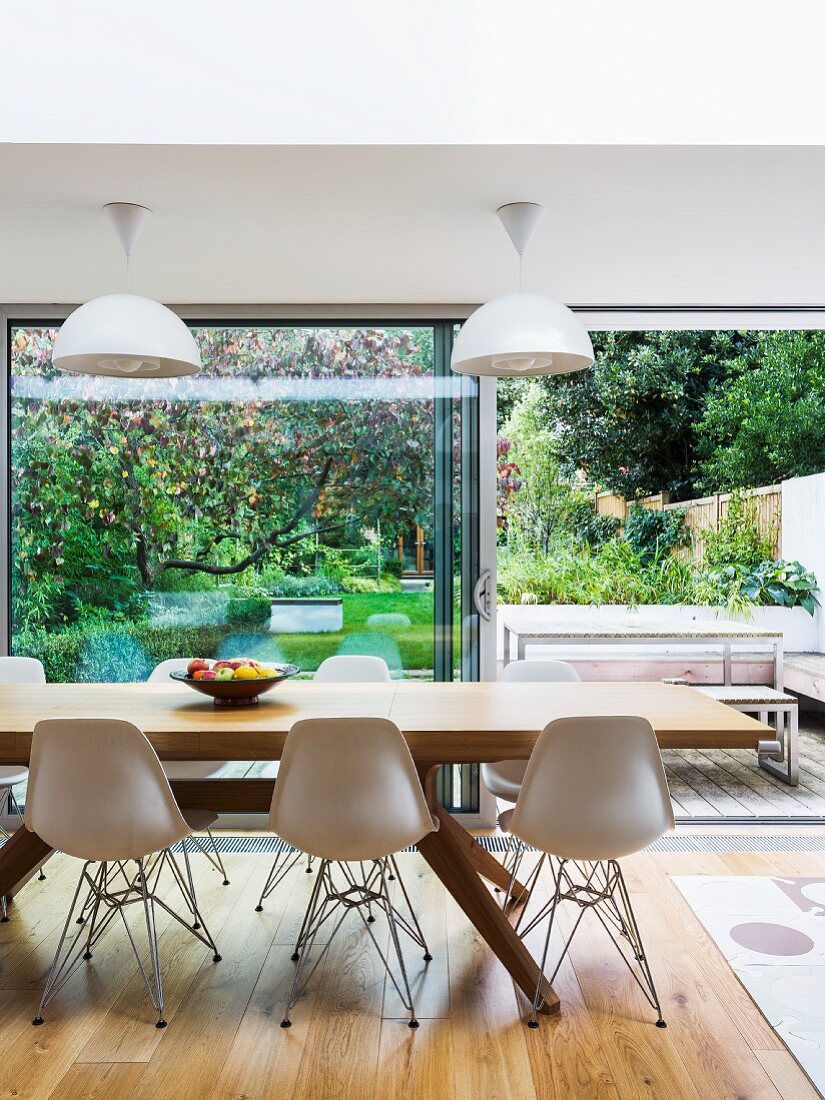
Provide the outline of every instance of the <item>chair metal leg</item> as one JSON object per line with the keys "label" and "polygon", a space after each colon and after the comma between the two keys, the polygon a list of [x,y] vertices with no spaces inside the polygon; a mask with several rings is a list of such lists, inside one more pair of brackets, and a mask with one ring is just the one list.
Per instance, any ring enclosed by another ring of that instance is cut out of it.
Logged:
{"label": "chair metal leg", "polygon": [[[562,859],[555,868],[551,859],[555,883],[554,896],[530,922],[522,936],[546,919],[548,924],[542,957],[540,973],[552,985],[586,911],[592,909],[611,939],[640,989],[657,1014],[656,1027],[666,1027],[652,973],[621,868],[616,860],[578,862]],[[546,975],[546,962],[556,910],[563,901],[577,904],[579,912],[551,975]],[[532,1028],[538,1027],[537,1013],[541,1003],[539,981],[528,1025]]]}
{"label": "chair metal leg", "polygon": [[[221,875],[223,882],[223,886],[230,885],[226,872],[217,844],[211,829],[207,828],[206,831],[208,839],[208,844],[203,842],[201,838],[194,834],[188,838],[206,858],[210,863]],[[182,844],[185,848],[186,841],[185,839]]]}
{"label": "chair metal leg", "polygon": [[[43,1010],[70,977],[81,961],[91,959],[95,945],[119,915],[129,940],[151,1004],[158,1014],[157,1027],[166,1027],[155,909],[159,906],[211,950],[215,963],[221,959],[213,938],[205,926],[194,895],[169,849],[157,855],[152,861],[136,860],[137,874],[130,873],[125,863],[99,863],[93,873],[91,860],[84,864],[62,932],[33,1024],[43,1024]],[[188,908],[195,916],[197,932],[157,894],[159,877],[166,866],[170,869]],[[126,911],[131,904],[142,908],[149,946],[151,974],[147,974],[141,953],[126,917]],[[71,942],[67,942],[69,928],[85,885],[86,891],[79,913],[89,913],[88,928],[79,929]]]}
{"label": "chair metal leg", "polygon": [[[266,899],[276,888],[289,872],[303,857],[303,853],[299,851],[291,854],[288,850],[289,846],[279,837],[279,846],[260,897],[256,910],[258,912],[263,911],[263,903]],[[283,862],[279,864],[283,855]]]}
{"label": "chair metal leg", "polygon": [[[281,1027],[291,1027],[291,1012],[329,949],[349,910],[356,910],[380,957],[387,973],[410,1015],[409,1027],[418,1028],[398,931],[405,926],[399,919],[387,886],[390,870],[398,877],[398,871],[388,859],[372,861],[372,866],[338,863],[322,860],[293,956],[298,963],[287,999]],[[380,908],[386,916],[401,980],[395,975],[389,961],[377,940],[369,918],[373,906]],[[334,922],[326,942],[308,973],[307,968],[320,929],[334,918]],[[361,878],[356,878],[355,866],[362,871]],[[416,922],[408,928],[421,929]],[[336,881],[336,873],[342,881]]]}

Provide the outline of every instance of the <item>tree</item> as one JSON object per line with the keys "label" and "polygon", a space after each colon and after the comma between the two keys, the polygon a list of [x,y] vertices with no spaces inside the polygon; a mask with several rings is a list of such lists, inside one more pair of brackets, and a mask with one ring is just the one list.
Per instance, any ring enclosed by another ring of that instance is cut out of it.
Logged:
{"label": "tree", "polygon": [[759,334],[755,344],[739,357],[728,364],[724,381],[710,397],[698,425],[701,486],[707,492],[772,484],[786,478],[819,472],[825,469],[825,335],[821,332],[775,332]]}
{"label": "tree", "polygon": [[98,603],[124,610],[136,593],[172,570],[231,576],[275,560],[315,534],[336,531],[354,515],[359,527],[380,525],[389,534],[429,517],[434,403],[415,386],[432,371],[432,349],[428,331],[297,329],[202,329],[197,334],[206,368],[196,379],[114,381],[60,376],[49,362],[54,331],[19,330],[13,334],[12,482],[13,590],[16,617],[41,623],[71,619],[79,603]]}
{"label": "tree", "polygon": [[591,369],[564,376],[550,376],[540,380],[546,419],[551,424],[561,464],[570,473],[581,470],[592,484],[632,497],[665,490],[675,499],[686,499],[693,495],[698,434],[697,423],[701,420],[708,395],[726,374],[727,365],[753,343],[754,337],[743,332],[594,332],[595,364]]}

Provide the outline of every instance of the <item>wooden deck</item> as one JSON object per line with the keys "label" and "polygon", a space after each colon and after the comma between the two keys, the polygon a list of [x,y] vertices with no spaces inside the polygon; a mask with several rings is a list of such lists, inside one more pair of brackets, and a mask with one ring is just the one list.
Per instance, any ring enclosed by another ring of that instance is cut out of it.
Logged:
{"label": "wooden deck", "polygon": [[[81,863],[58,855],[47,864],[48,880],[25,885],[9,923],[0,925],[0,1095],[21,1100],[351,1100],[606,1100],[748,1098],[755,1100],[812,1100],[817,1095],[670,881],[670,874],[821,874],[821,855],[788,852],[763,854],[642,854],[625,864],[669,1027],[656,1029],[650,1009],[597,921],[588,914],[556,981],[564,1009],[532,1031],[525,1026],[526,1005],[507,974],[420,857],[400,855],[404,878],[417,904],[434,959],[426,970],[414,952],[407,952],[421,1026],[413,1033],[358,919],[348,921],[294,1012],[292,1029],[279,1028],[286,987],[294,969],[290,956],[312,880],[297,867],[259,915],[254,908],[272,856],[229,854],[226,861],[232,886],[225,887],[203,858],[193,861],[202,907],[224,959],[216,965],[202,945],[166,918],[161,921],[160,952],[166,976],[168,1029],[157,1031],[124,931],[118,921],[49,1007],[42,1028],[30,1023]],[[571,927],[572,913],[562,913],[553,948],[554,956]],[[545,875],[539,892],[546,897],[550,884]],[[539,951],[540,935],[531,938],[530,950]],[[386,950],[387,933],[375,924]]]}
{"label": "wooden deck", "polygon": [[788,819],[822,818],[825,824],[825,716],[802,713],[800,717],[800,781],[798,787],[790,787],[758,767],[755,754],[736,750],[666,750],[663,755],[677,818],[683,820],[731,818],[750,821]]}

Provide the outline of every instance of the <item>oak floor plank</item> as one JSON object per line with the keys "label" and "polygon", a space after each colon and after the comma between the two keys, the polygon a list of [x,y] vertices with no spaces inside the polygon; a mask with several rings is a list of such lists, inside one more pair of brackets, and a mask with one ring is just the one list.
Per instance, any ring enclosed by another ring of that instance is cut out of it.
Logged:
{"label": "oak floor plank", "polygon": [[130,1100],[145,1068],[141,1063],[106,1063],[73,1064],[50,1095],[50,1100]]}
{"label": "oak floor plank", "polygon": [[274,930],[272,921],[255,912],[254,908],[260,888],[257,874],[262,857],[256,857],[254,870],[236,896],[236,902],[228,918],[232,931],[232,941],[227,943],[222,962],[214,964],[210,956],[202,965],[176,1012],[174,1024],[165,1030],[160,1044],[146,1067],[134,1095],[137,1100],[191,1100],[195,1097],[208,1096],[214,1087],[269,950]]}
{"label": "oak floor plank", "polygon": [[785,1048],[781,1050],[755,1050],[754,1053],[765,1069],[783,1100],[820,1100],[821,1095],[802,1071],[791,1054]]}

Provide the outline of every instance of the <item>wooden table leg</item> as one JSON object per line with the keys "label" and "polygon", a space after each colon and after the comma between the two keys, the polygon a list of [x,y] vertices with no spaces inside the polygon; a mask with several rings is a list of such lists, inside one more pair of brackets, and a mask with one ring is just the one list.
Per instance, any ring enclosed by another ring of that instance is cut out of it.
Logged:
{"label": "wooden table leg", "polygon": [[44,860],[52,854],[53,849],[36,834],[21,826],[0,849],[0,895],[12,896],[25,882]]}
{"label": "wooden table leg", "polygon": [[[524,993],[532,1002],[539,976],[539,967],[479,875],[492,876],[493,870],[487,861],[502,866],[478,845],[472,837],[436,801],[434,795],[436,769],[422,769],[422,777],[430,806],[440,821],[440,829],[424,837],[417,846],[420,852]],[[547,981],[542,978],[543,1014],[559,1012],[559,999]],[[509,884],[509,876],[505,875],[505,889]]]}

